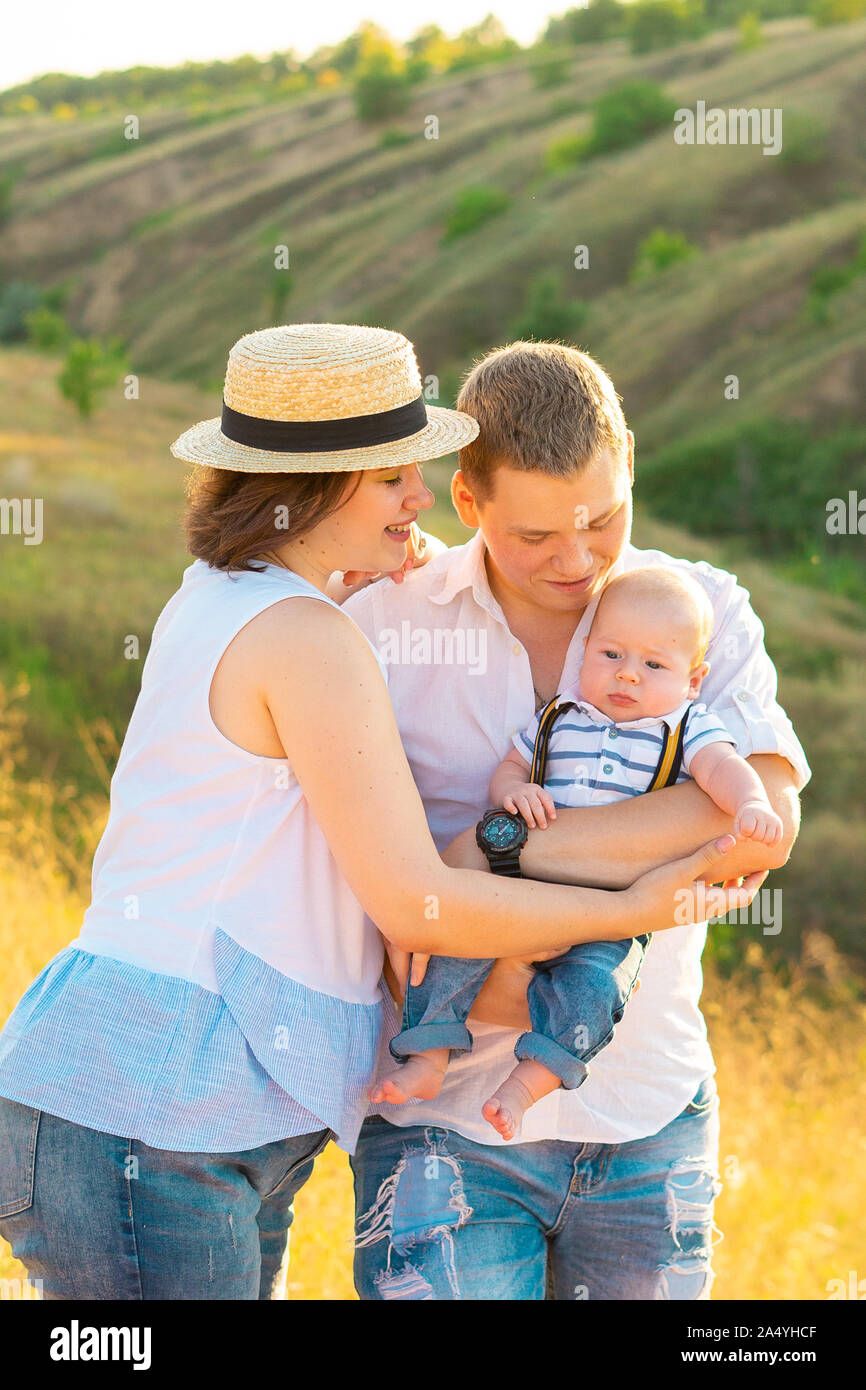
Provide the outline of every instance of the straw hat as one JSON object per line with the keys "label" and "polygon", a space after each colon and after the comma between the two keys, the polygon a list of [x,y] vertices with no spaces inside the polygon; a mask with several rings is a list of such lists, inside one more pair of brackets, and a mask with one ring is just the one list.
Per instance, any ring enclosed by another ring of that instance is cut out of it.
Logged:
{"label": "straw hat", "polygon": [[225,379],[222,417],[200,422],[185,432],[170,446],[173,456],[187,462],[236,471],[261,472],[325,472],[380,468],[442,457],[474,440],[480,427],[473,418],[459,411],[425,405],[413,345],[400,333],[376,327],[310,323],[273,327],[242,336],[230,351]]}

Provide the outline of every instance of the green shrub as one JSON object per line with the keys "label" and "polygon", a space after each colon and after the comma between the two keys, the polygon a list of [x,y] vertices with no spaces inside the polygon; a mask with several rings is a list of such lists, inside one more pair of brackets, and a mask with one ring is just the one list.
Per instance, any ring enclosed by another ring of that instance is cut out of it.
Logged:
{"label": "green shrub", "polygon": [[379,141],[381,148],[388,149],[404,145],[410,142],[413,138],[408,132],[395,128],[387,128],[382,134]]}
{"label": "green shrub", "polygon": [[595,102],[593,131],[591,138],[591,152],[597,154],[634,145],[673,120],[675,105],[660,86],[649,81],[635,81],[616,86],[605,93]]}
{"label": "green shrub", "polygon": [[582,300],[567,300],[561,277],[553,272],[536,277],[529,286],[522,312],[510,325],[509,332],[514,339],[556,340],[570,340],[581,331],[587,316],[587,306]]}
{"label": "green shrub", "polygon": [[550,172],[556,173],[566,171],[572,168],[586,158],[590,151],[590,142],[589,137],[582,135],[564,136],[551,144],[546,151],[545,160],[545,168]]}
{"label": "green shrub", "polygon": [[866,237],[865,235],[850,261],[843,264],[832,264],[819,267],[812,276],[806,302],[806,315],[813,323],[824,324],[831,319],[830,300],[848,287],[854,279],[866,272]]}
{"label": "green shrub", "polygon": [[81,417],[87,419],[93,414],[97,394],[115,383],[128,367],[121,343],[114,341],[105,343],[97,339],[72,339],[62,370],[57,378],[61,394],[75,405]]}
{"label": "green shrub", "polygon": [[827,534],[827,500],[837,497],[846,499],[851,488],[866,496],[866,427],[846,425],[814,432],[806,424],[770,417],[738,420],[725,430],[715,430],[674,442],[643,460],[641,475],[641,498],[654,515],[698,534],[735,538],[742,552],[780,560],[805,561],[800,576],[863,601],[866,597],[866,580],[861,563],[863,536]]}
{"label": "green shrub", "polygon": [[637,257],[630,276],[633,281],[638,281],[664,271],[671,266],[690,259],[696,254],[696,248],[680,233],[672,233],[662,229],[656,229],[639,244]]}
{"label": "green shrub", "polygon": [[354,88],[354,97],[357,114],[361,120],[372,122],[388,119],[401,114],[406,110],[411,99],[411,84],[405,70],[394,67],[386,56],[375,55],[357,75]]}
{"label": "green shrub", "polygon": [[478,227],[504,211],[510,203],[510,196],[503,191],[495,188],[482,186],[471,186],[459,191],[455,205],[447,217],[443,241],[450,241],[472,232]]}
{"label": "green shrub", "polygon": [[65,345],[70,335],[68,326],[63,316],[44,305],[26,315],[25,321],[29,339],[40,351],[51,352]]}
{"label": "green shrub", "polygon": [[738,46],[741,51],[751,51],[765,43],[759,15],[754,12],[748,12],[740,17],[738,24],[739,37]]}

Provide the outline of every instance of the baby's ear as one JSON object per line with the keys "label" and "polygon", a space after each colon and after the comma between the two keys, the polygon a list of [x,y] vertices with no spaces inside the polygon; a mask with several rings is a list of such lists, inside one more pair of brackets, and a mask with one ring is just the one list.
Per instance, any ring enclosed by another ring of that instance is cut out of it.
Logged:
{"label": "baby's ear", "polygon": [[690,689],[694,689],[695,693],[698,692],[703,681],[710,670],[710,666],[708,662],[704,661],[699,665],[694,667],[690,675]]}

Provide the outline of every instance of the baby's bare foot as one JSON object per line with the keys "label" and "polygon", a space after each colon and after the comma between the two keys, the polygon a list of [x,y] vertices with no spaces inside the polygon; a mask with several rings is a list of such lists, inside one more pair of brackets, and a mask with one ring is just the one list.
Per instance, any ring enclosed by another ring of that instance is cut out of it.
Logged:
{"label": "baby's bare foot", "polygon": [[482,1108],[482,1115],[504,1139],[510,1140],[518,1133],[526,1110],[544,1096],[559,1088],[561,1081],[555,1074],[538,1062],[531,1060],[522,1060]]}
{"label": "baby's bare foot", "polygon": [[413,1098],[424,1099],[433,1099],[439,1094],[448,1064],[449,1053],[447,1049],[438,1049],[434,1051],[413,1056],[390,1072],[369,1091],[369,1099],[375,1103],[402,1104]]}

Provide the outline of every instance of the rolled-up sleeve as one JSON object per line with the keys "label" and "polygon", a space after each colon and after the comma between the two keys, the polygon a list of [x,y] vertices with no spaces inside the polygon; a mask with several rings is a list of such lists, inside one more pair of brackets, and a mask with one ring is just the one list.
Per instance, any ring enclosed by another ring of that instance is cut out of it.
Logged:
{"label": "rolled-up sleeve", "polygon": [[[779,754],[788,760],[794,772],[798,791],[808,782],[811,772],[802,746],[785,711],[777,701],[777,675],[775,667],[765,649],[763,625],[751,606],[749,592],[737,583],[735,576],[708,567],[703,575],[697,565],[695,577],[703,580],[713,600],[716,622],[706,656],[710,670],[702,686],[700,698],[720,717],[736,741],[737,752],[744,758],[756,754]],[[706,582],[710,575],[720,581],[716,584]]]}

